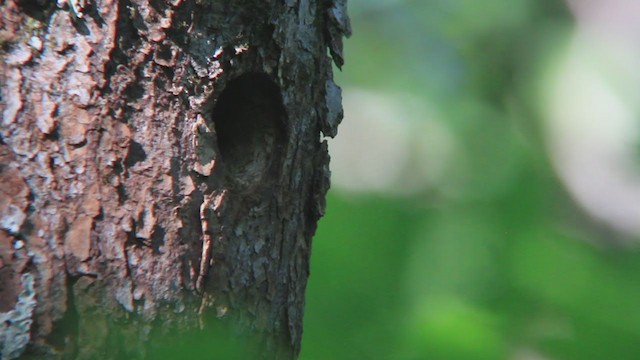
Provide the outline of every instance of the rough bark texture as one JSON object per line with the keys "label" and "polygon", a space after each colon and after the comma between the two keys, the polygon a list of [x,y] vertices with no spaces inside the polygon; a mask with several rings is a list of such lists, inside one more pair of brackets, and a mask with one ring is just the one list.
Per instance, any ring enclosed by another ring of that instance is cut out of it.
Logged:
{"label": "rough bark texture", "polygon": [[0,72],[2,121],[0,131],[0,351],[2,360],[19,357],[84,359],[149,357],[151,340],[171,331],[211,327],[227,322],[234,331],[251,336],[264,358],[295,358],[300,350],[305,288],[308,276],[311,241],[329,184],[328,153],[320,135],[333,136],[342,117],[340,89],[332,81],[332,65],[327,49],[338,66],[342,66],[342,37],[350,32],[344,0],[75,0],[57,4],[50,0],[6,0],[0,4]]}

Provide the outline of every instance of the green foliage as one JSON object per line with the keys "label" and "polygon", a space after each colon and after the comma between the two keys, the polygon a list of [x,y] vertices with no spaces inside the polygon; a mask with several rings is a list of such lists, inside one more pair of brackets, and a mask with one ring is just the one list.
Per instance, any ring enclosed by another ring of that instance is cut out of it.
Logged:
{"label": "green foliage", "polygon": [[525,359],[527,354],[553,359],[636,359],[640,353],[640,252],[614,245],[574,205],[554,176],[540,139],[539,121],[533,94],[545,55],[541,49],[556,46],[570,20],[559,1],[515,0],[392,1],[351,0],[350,5],[354,35],[346,44],[346,65],[337,82],[344,86],[410,94],[436,105],[446,127],[461,143],[448,167],[447,181],[434,191],[406,198],[383,195],[354,195],[335,189],[330,192],[326,217],[322,219],[313,245],[312,270],[307,296],[302,359]]}

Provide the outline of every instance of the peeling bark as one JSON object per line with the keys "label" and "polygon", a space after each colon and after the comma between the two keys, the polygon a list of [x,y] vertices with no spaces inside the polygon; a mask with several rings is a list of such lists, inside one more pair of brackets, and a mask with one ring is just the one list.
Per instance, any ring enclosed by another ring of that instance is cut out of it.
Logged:
{"label": "peeling bark", "polygon": [[300,349],[304,300],[313,232],[324,211],[324,198],[329,185],[328,152],[321,135],[334,136],[342,115],[340,88],[333,81],[331,55],[338,66],[343,64],[342,37],[350,34],[344,0],[226,1],[73,0],[67,4],[45,0],[8,0],[0,4],[0,114],[0,318],[17,319],[0,325],[0,358],[146,358],[155,351],[150,344],[175,330],[180,333],[226,326],[250,338],[263,358],[295,358]]}

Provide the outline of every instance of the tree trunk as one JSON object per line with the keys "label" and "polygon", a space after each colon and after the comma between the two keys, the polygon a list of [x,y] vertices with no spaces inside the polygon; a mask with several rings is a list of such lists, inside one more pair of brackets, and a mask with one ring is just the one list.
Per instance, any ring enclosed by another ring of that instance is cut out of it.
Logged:
{"label": "tree trunk", "polygon": [[[342,36],[350,33],[344,0],[169,0],[70,0],[66,3],[49,0],[6,0],[0,4],[0,72],[2,121],[0,140],[0,358],[87,359],[118,358],[156,358],[177,343],[197,348],[216,359],[212,328],[251,338],[251,349],[264,358],[296,358],[300,348],[305,288],[309,271],[311,239],[324,208],[324,197],[329,185],[327,145],[320,135],[333,136],[342,117],[340,89],[332,81],[332,65],[327,48],[338,66],[342,65]],[[184,334],[200,339],[190,343]]]}

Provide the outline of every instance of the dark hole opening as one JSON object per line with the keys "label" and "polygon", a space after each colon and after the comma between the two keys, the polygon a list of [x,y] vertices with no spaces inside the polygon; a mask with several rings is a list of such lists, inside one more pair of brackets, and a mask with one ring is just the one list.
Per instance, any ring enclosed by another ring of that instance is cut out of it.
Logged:
{"label": "dark hole opening", "polygon": [[124,161],[125,167],[129,168],[133,167],[137,163],[146,160],[147,156],[146,152],[141,144],[137,142],[132,140],[129,147],[129,151]]}
{"label": "dark hole opening", "polygon": [[284,124],[285,113],[279,88],[266,74],[258,73],[248,73],[230,81],[218,99],[212,113],[220,155],[219,161],[224,173],[230,184],[245,189],[250,188],[262,182],[274,163],[274,159],[278,158],[281,145],[284,140]]}

